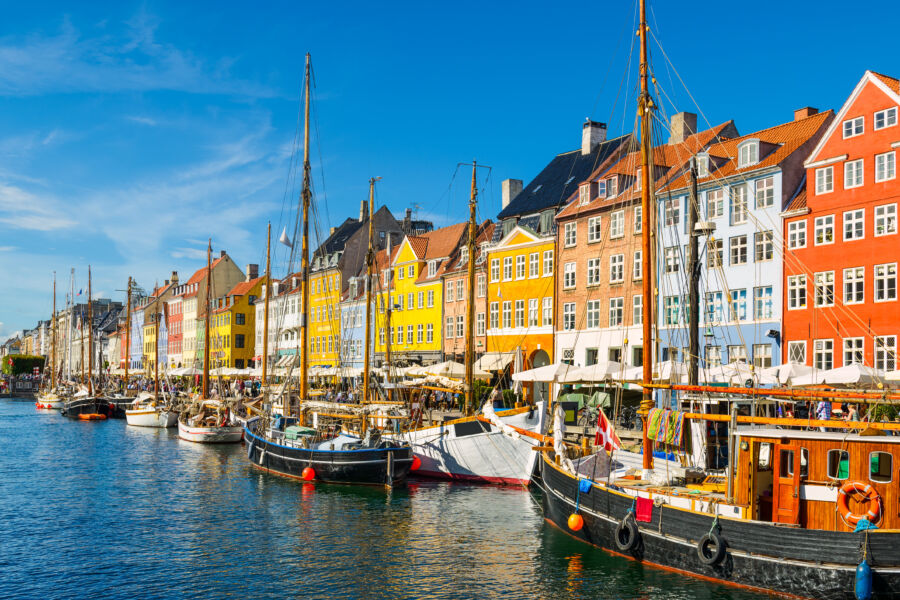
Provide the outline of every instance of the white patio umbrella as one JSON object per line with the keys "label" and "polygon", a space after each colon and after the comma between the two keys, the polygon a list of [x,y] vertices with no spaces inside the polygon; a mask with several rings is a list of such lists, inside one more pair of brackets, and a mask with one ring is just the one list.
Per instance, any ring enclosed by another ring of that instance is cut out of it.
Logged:
{"label": "white patio umbrella", "polygon": [[857,363],[852,363],[846,366],[828,370],[816,370],[807,375],[796,378],[793,382],[795,386],[816,385],[824,384],[833,385],[873,386],[882,382],[885,376],[883,372],[874,369]]}
{"label": "white patio umbrella", "polygon": [[893,370],[886,373],[885,378],[887,381],[896,382],[900,381],[900,370]]}
{"label": "white patio umbrella", "polygon": [[569,371],[558,380],[566,383],[581,382],[597,382],[622,379],[623,375],[623,364],[613,361],[604,361],[591,365],[577,368]]}
{"label": "white patio umbrella", "polygon": [[813,372],[813,368],[809,366],[794,362],[789,362],[777,366],[771,367],[761,370],[762,375],[776,379],[780,383],[786,385],[793,385],[796,378],[809,375]]}
{"label": "white patio umbrella", "polygon": [[570,371],[574,371],[578,367],[564,363],[554,363],[544,366],[515,373],[512,376],[512,380],[518,382],[537,382],[558,383],[561,377]]}
{"label": "white patio umbrella", "polygon": [[752,385],[767,384],[775,384],[779,383],[775,377],[763,374],[761,371],[754,368],[745,361],[736,361],[722,366],[722,370],[726,377],[725,381],[733,384],[744,385],[749,381]]}
{"label": "white patio umbrella", "polygon": [[[456,379],[461,379],[465,377],[466,373],[466,365],[453,361],[445,361],[424,368],[425,374]],[[484,379],[489,379],[492,375],[488,372],[477,369],[473,366],[474,377]]]}

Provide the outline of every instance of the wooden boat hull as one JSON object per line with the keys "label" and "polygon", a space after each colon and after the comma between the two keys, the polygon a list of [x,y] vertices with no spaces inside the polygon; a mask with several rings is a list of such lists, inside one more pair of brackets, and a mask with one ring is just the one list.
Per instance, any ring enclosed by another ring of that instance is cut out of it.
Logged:
{"label": "wooden boat hull", "polygon": [[109,414],[110,418],[121,419],[126,419],[126,412],[134,401],[134,398],[117,397],[115,398],[107,398],[107,401],[110,407],[110,412]]}
{"label": "wooden boat hull", "polygon": [[57,396],[53,395],[51,396],[39,396],[35,403],[36,408],[41,409],[47,409],[58,410],[62,409],[64,402],[65,401]]}
{"label": "wooden boat hull", "polygon": [[[410,443],[415,454],[421,461],[421,467],[413,474],[429,477],[495,484],[518,485],[528,485],[534,472],[538,453],[532,449],[538,442],[534,439],[522,436],[510,437],[490,424],[475,420],[469,420],[410,431],[395,437]],[[530,417],[528,412],[508,417],[498,414],[503,422],[531,431],[540,432],[543,423],[542,406],[538,406]]]}
{"label": "wooden boat hull", "polygon": [[[714,567],[701,562],[697,548],[699,542],[713,527],[715,515],[665,504],[653,507],[651,522],[638,523],[638,541],[632,550],[621,551],[615,541],[616,528],[633,505],[634,499],[626,492],[595,485],[586,493],[579,493],[576,479],[551,462],[546,453],[542,453],[540,466],[545,518],[564,531],[581,540],[616,554],[654,566],[732,585],[806,598],[822,600],[854,599],[855,570],[862,558],[860,550],[863,543],[868,543],[867,559],[872,567],[875,598],[900,598],[900,531],[877,530],[858,534],[786,527],[766,522],[732,518],[720,514],[718,524],[727,549],[724,558]],[[568,527],[568,517],[575,512],[576,501],[585,524],[577,533]]]}
{"label": "wooden boat hull", "polygon": [[316,472],[314,481],[336,483],[380,485],[397,485],[405,483],[413,461],[412,449],[408,446],[397,446],[371,449],[327,451],[291,447],[274,443],[255,434],[252,429],[253,420],[245,428],[245,439],[248,445],[247,456],[253,466],[275,474],[300,479],[305,468],[310,467]]}
{"label": "wooden boat hull", "polygon": [[125,417],[127,424],[133,426],[159,428],[168,428],[173,427],[177,424],[178,414],[174,412],[152,408],[139,408],[137,409],[130,409],[125,411]]}
{"label": "wooden boat hull", "polygon": [[180,439],[196,443],[237,443],[241,441],[243,434],[243,430],[241,427],[231,426],[213,427],[205,426],[189,426],[178,420],[178,435]]}
{"label": "wooden boat hull", "polygon": [[110,412],[110,406],[106,399],[97,397],[83,397],[73,399],[65,402],[61,410],[61,414],[67,417],[75,419],[80,419],[80,415],[84,414],[101,415],[109,416]]}

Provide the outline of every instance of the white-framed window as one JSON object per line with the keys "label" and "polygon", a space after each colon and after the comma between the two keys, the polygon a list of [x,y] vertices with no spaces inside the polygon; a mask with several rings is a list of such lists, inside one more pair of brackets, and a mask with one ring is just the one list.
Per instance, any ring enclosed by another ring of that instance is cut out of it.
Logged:
{"label": "white-framed window", "polygon": [[564,247],[572,247],[576,245],[577,239],[577,222],[570,222],[564,224]]}
{"label": "white-framed window", "polygon": [[706,367],[716,367],[722,365],[721,356],[721,350],[720,346],[716,345],[707,345],[705,349],[706,361]]}
{"label": "white-framed window", "polygon": [[625,232],[625,210],[620,210],[612,213],[610,217],[610,238],[620,238],[624,236]]}
{"label": "white-framed window", "polygon": [[817,168],[815,172],[816,178],[816,195],[819,195],[832,192],[833,190],[833,166],[827,166],[825,167]]}
{"label": "white-framed window", "polygon": [[875,362],[875,369],[883,371],[892,371],[896,369],[897,340],[897,336],[893,335],[887,336],[877,336],[874,338]]}
{"label": "white-framed window", "polygon": [[742,362],[746,362],[747,356],[746,347],[742,345],[728,345],[727,348],[727,355],[729,363],[741,361]]}
{"label": "white-framed window", "polygon": [[540,325],[539,320],[540,316],[539,311],[539,302],[537,298],[531,298],[528,302],[528,327],[536,327]]}
{"label": "white-framed window", "polygon": [[575,287],[576,283],[576,262],[570,262],[565,264],[564,269],[564,276],[563,285],[564,289],[570,289]]}
{"label": "white-framed window", "polygon": [[624,319],[624,297],[615,297],[609,299],[609,327],[615,327],[623,325]]}
{"label": "white-framed window", "polygon": [[591,258],[587,260],[587,286],[600,285],[600,258]]}
{"label": "white-framed window", "polygon": [[600,300],[589,300],[586,304],[586,327],[589,329],[601,327],[599,319],[600,315]]}
{"label": "white-framed window", "polygon": [[[462,301],[466,299],[465,280],[460,278],[456,283],[456,293],[457,301]],[[419,296],[419,303],[418,301],[419,308],[422,308],[422,304],[421,297],[422,293],[420,291]]]}
{"label": "white-framed window", "polygon": [[511,281],[513,277],[513,258],[508,256],[503,258],[503,281]]}
{"label": "white-framed window", "polygon": [[730,291],[731,309],[730,319],[733,321],[743,321],[747,319],[747,289],[738,289]]}
{"label": "white-framed window", "polygon": [[814,223],[815,245],[824,245],[834,243],[834,215],[827,215],[820,217],[816,217]]}
{"label": "white-framed window", "polygon": [[896,159],[895,152],[891,151],[886,153],[879,154],[875,156],[875,182],[881,182],[891,180],[896,177]]}
{"label": "white-framed window", "polygon": [[844,189],[850,189],[862,186],[864,181],[863,171],[864,169],[863,159],[856,159],[858,160],[848,161],[844,164]]}
{"label": "white-framed window", "polygon": [[515,256],[516,262],[516,279],[518,280],[526,278],[526,256],[524,254]]}
{"label": "white-framed window", "polygon": [[405,270],[403,267],[399,267],[398,269],[397,267],[397,280],[401,280],[405,278]]}
{"label": "white-framed window", "polygon": [[748,140],[740,144],[738,148],[738,168],[744,168],[758,163],[759,157],[759,141],[754,139],[752,140]]}
{"label": "white-framed window", "polygon": [[[433,324],[429,323],[430,324],[426,324],[426,343],[433,343]],[[483,318],[483,313],[482,316]]]}
{"label": "white-framed window", "polygon": [[485,313],[480,312],[476,314],[476,335],[481,336],[485,335]]}
{"label": "white-framed window", "polygon": [[600,198],[606,198],[606,180],[601,180],[597,182],[597,196]]}
{"label": "white-framed window", "polygon": [[897,107],[895,106],[884,110],[875,112],[874,117],[874,130],[879,130],[884,128],[893,126],[897,124]]}
{"label": "white-framed window", "polygon": [[642,218],[642,206],[638,205],[633,208],[633,230],[634,234],[641,234],[643,225]]}
{"label": "white-framed window", "polygon": [[847,268],[843,270],[843,285],[844,295],[843,300],[844,304],[856,304],[864,302],[865,267],[854,267],[852,268]]}
{"label": "white-framed window", "polygon": [[833,369],[833,339],[818,339],[814,341],[814,367],[821,370]]}
{"label": "white-framed window", "polygon": [[434,290],[428,290],[426,295],[427,299],[427,307],[430,308],[434,306]]}
{"label": "white-framed window", "polygon": [[539,253],[535,252],[529,254],[529,278],[535,278],[539,277],[540,261],[539,257]]}
{"label": "white-framed window", "polygon": [[409,324],[411,325],[407,325],[407,336],[406,343],[409,345],[413,344],[413,338],[414,332],[413,325]]}
{"label": "white-framed window", "polygon": [[787,278],[788,286],[788,309],[791,310],[805,309],[807,306],[807,275],[794,275]]}
{"label": "white-framed window", "polygon": [[477,275],[477,296],[480,298],[486,296],[486,277],[482,274]]}
{"label": "white-framed window", "polygon": [[878,302],[892,301],[897,299],[897,263],[875,265],[874,269],[875,291],[875,301]]}
{"label": "white-framed window", "polygon": [[695,157],[695,161],[698,179],[706,177],[709,175],[709,159],[708,154],[704,153],[698,153]]}
{"label": "white-framed window", "polygon": [[552,297],[544,297],[542,300],[542,322],[543,326],[552,326],[553,322],[553,302]]}
{"label": "white-framed window", "polygon": [[791,249],[806,248],[806,235],[807,223],[805,219],[803,220],[793,221],[788,223],[788,247]]}
{"label": "white-framed window", "polygon": [[515,327],[519,328],[523,328],[525,325],[525,303],[523,299],[518,299],[520,300],[515,300]]}
{"label": "white-framed window", "polygon": [[590,217],[587,224],[588,230],[587,239],[588,243],[593,243],[601,241],[602,237],[601,223],[601,219],[600,215],[595,217]]}
{"label": "white-framed window", "polygon": [[731,187],[731,224],[736,225],[746,223],[748,214],[747,193],[747,187],[745,184],[737,185]]}
{"label": "white-framed window", "polygon": [[843,139],[857,136],[864,133],[864,117],[860,116],[852,119],[845,120],[842,125]]}
{"label": "white-framed window", "polygon": [[897,204],[895,203],[875,207],[875,237],[897,233]]}
{"label": "white-framed window", "polygon": [[415,307],[414,297],[414,293],[410,291],[407,295],[407,305],[409,310],[413,310]]}
{"label": "white-framed window", "polygon": [[576,303],[565,303],[563,306],[563,330],[570,331],[575,329],[575,311]]}
{"label": "white-framed window", "polygon": [[787,348],[788,361],[800,364],[806,364],[806,349],[807,345],[806,341],[788,341]]}
{"label": "white-framed window", "polygon": [[772,366],[772,346],[769,344],[753,344],[753,363],[756,368],[767,368]]}
{"label": "white-framed window", "polygon": [[447,281],[445,288],[445,302],[453,302],[455,299],[454,293],[455,285],[453,281]]}
{"label": "white-framed window", "polygon": [[[385,330],[383,327],[379,328],[379,344],[383,346],[385,345]],[[346,341],[345,344],[346,346]]]}
{"label": "white-framed window", "polygon": [[499,328],[499,302],[491,302],[489,306],[489,319],[490,327],[493,331]]}
{"label": "white-framed window", "polygon": [[502,316],[503,318],[502,327],[507,328],[512,328],[512,301],[503,301],[502,306]]}
{"label": "white-framed window", "polygon": [[680,222],[680,205],[681,203],[680,198],[667,198],[663,201],[664,219],[664,226],[677,226]]}
{"label": "white-framed window", "polygon": [[617,177],[611,177],[606,180],[606,188],[608,197],[613,197],[617,195],[618,191],[618,182]]}
{"label": "white-framed window", "polygon": [[551,276],[553,273],[553,250],[548,250],[543,252],[543,276]]}
{"label": "white-framed window", "polygon": [[774,318],[773,290],[772,286],[760,286],[754,288],[754,318],[758,320],[766,320]]}
{"label": "white-framed window", "polygon": [[711,238],[707,242],[707,268],[711,269],[721,267],[723,264],[724,244],[723,240]]}
{"label": "white-framed window", "polygon": [[747,238],[746,234],[730,238],[730,266],[746,264],[748,259]]}
{"label": "white-framed window", "polygon": [[834,306],[834,271],[826,271],[824,272],[818,272],[814,274],[815,298],[815,307],[825,307]]}
{"label": "white-framed window", "polygon": [[610,256],[610,283],[618,283],[624,281],[624,254],[617,254]]}
{"label": "white-framed window", "polygon": [[643,298],[641,294],[635,294],[632,298],[632,325],[642,325],[643,319]]}
{"label": "white-framed window", "polygon": [[439,261],[437,260],[431,260],[427,262],[428,273],[428,277],[434,277],[437,272]]}
{"label": "white-framed window", "polygon": [[680,296],[666,296],[664,299],[664,321],[666,325],[678,325],[681,321],[680,309],[681,301]]}
{"label": "white-framed window", "polygon": [[[424,328],[423,324],[417,324],[416,329],[416,339],[417,343],[423,343],[424,334]],[[464,337],[464,332],[458,329],[458,337]],[[462,319],[461,315],[459,319]]]}
{"label": "white-framed window", "polygon": [[590,201],[590,183],[585,183],[579,186],[579,199],[581,205],[587,205]]}
{"label": "white-framed window", "polygon": [[847,366],[853,363],[863,364],[864,356],[864,339],[860,337],[843,338],[843,345],[842,349],[843,353],[843,365]]}
{"label": "white-framed window", "polygon": [[642,251],[639,250],[634,252],[632,269],[633,271],[633,280],[642,280],[642,268],[643,264],[642,259]]}
{"label": "white-framed window", "polygon": [[763,231],[754,234],[755,250],[755,261],[760,262],[772,260],[774,254],[773,231]]}
{"label": "white-framed window", "polygon": [[844,240],[847,241],[860,239],[864,238],[865,232],[864,227],[865,213],[864,209],[848,211],[843,213],[843,218]]}
{"label": "white-framed window", "polygon": [[634,190],[639,192],[642,188],[642,168],[638,167],[635,172]]}
{"label": "white-framed window", "polygon": [[492,282],[500,282],[500,258],[495,258],[491,259],[490,276]]}
{"label": "white-framed window", "polygon": [[706,295],[706,323],[719,323],[723,322],[723,292],[719,291],[709,292]]}
{"label": "white-framed window", "polygon": [[666,247],[664,250],[664,255],[665,273],[674,273],[679,271],[680,267],[679,249],[678,245],[673,247]]}
{"label": "white-framed window", "polygon": [[415,265],[409,265],[407,268],[407,274],[408,278],[413,279],[415,278]]}
{"label": "white-framed window", "polygon": [[756,209],[766,208],[774,206],[774,177],[771,176],[756,180]]}
{"label": "white-framed window", "polygon": [[716,188],[718,189],[708,190],[706,194],[707,204],[707,218],[712,219],[722,217],[724,214],[724,204],[725,192],[723,188]]}

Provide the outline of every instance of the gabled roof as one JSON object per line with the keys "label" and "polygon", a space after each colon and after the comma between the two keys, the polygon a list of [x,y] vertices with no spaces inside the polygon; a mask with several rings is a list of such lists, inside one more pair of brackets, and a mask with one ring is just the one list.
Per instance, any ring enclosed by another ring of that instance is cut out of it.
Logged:
{"label": "gabled roof", "polygon": [[[478,258],[480,254],[482,244],[490,241],[496,224],[486,219],[484,222],[477,226],[476,237],[476,268],[478,268]],[[459,245],[451,258],[447,263],[443,271],[444,274],[457,273],[460,271],[468,269],[468,260],[461,262],[462,254],[461,249],[465,246]],[[468,241],[468,236],[466,235],[466,241]]]}
{"label": "gabled roof", "polygon": [[565,201],[577,188],[578,184],[586,179],[593,170],[621,147],[632,140],[630,133],[606,141],[600,144],[590,154],[582,154],[580,149],[560,154],[553,158],[536,177],[529,182],[523,189],[498,215],[498,219],[527,215],[562,206]]}
{"label": "gabled roof", "polygon": [[808,166],[816,161],[822,149],[843,121],[847,113],[867,84],[871,83],[880,89],[896,104],[900,104],[900,82],[893,78],[867,70],[838,112],[833,120],[806,161],[804,166]]}
{"label": "gabled roof", "polygon": [[247,281],[243,281],[236,284],[225,296],[242,296],[246,294],[259,282],[265,278],[262,277],[258,277]]}
{"label": "gabled roof", "polygon": [[[183,285],[188,285],[192,284],[199,283],[203,280],[206,274],[206,267],[204,266],[196,271],[188,281]],[[211,264],[211,269],[214,269],[225,257],[221,256],[214,260]]]}
{"label": "gabled roof", "polygon": [[343,250],[348,240],[366,221],[361,221],[351,218],[347,218],[342,224],[338,226],[312,254],[312,258],[325,256]]}
{"label": "gabled roof", "polygon": [[[425,261],[449,257],[458,244],[460,239],[466,230],[467,222],[462,222],[435,230],[418,236],[408,236],[404,239],[409,244],[417,259]],[[392,259],[396,259],[396,254],[392,254]]]}

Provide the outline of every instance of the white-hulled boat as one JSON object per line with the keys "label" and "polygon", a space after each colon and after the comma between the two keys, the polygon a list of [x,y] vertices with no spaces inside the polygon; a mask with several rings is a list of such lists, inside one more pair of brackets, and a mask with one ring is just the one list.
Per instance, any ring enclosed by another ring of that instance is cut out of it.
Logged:
{"label": "white-hulled boat", "polygon": [[35,404],[36,408],[41,409],[54,409],[58,410],[62,408],[65,398],[59,394],[54,390],[52,390],[39,394]]}
{"label": "white-hulled boat", "polygon": [[241,441],[243,434],[243,427],[231,425],[228,407],[216,400],[203,400],[200,405],[200,412],[195,415],[183,413],[177,422],[179,438],[196,443],[235,443]]}
{"label": "white-hulled boat", "polygon": [[125,410],[125,418],[128,425],[144,427],[165,428],[174,427],[178,419],[178,413],[170,410],[166,405],[158,406],[156,401],[154,395],[148,392],[143,392],[133,402],[131,408]]}

